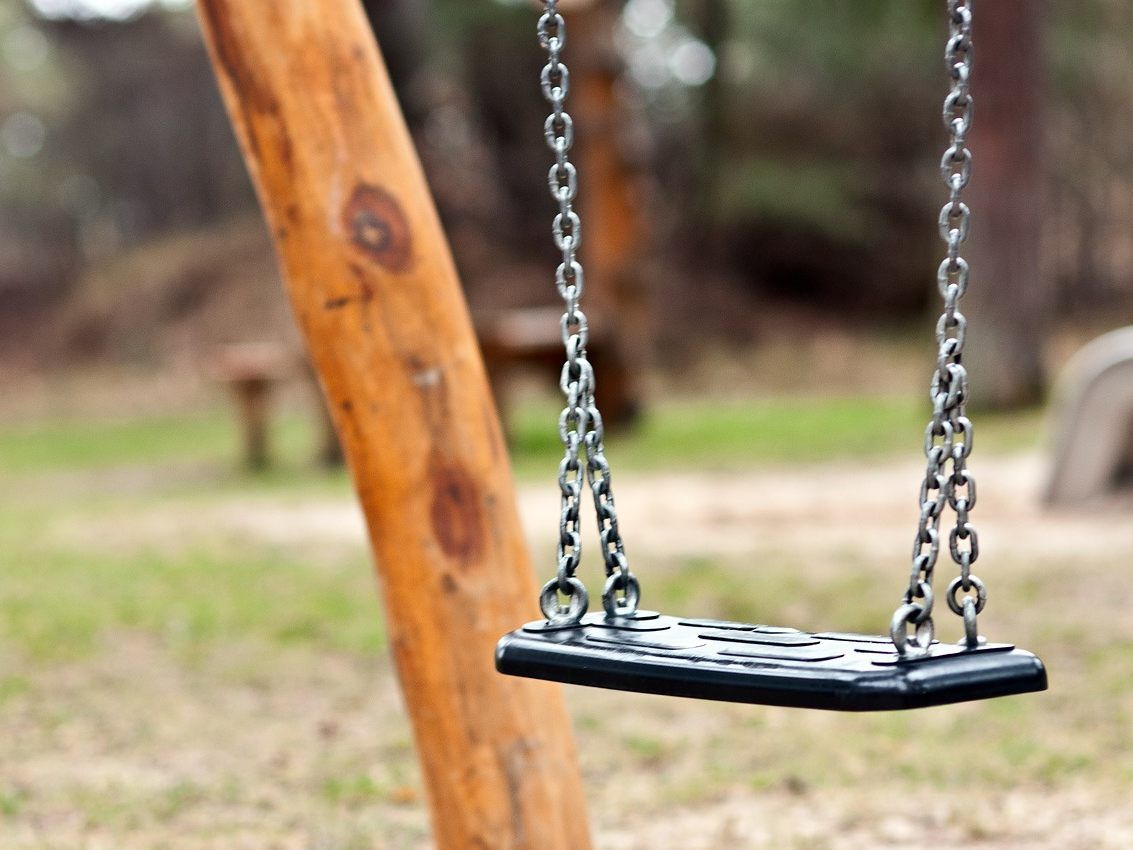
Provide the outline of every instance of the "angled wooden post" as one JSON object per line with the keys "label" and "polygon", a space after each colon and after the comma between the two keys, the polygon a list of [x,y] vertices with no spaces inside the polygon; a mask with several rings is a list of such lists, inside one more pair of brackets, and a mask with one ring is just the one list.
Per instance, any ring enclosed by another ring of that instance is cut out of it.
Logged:
{"label": "angled wooden post", "polygon": [[380,56],[357,0],[200,0],[198,7],[220,86],[276,243],[290,299],[331,408],[368,523],[387,609],[388,630],[427,783],[437,846],[446,850],[502,849],[585,850],[591,846],[568,716],[557,686],[496,675],[492,666],[495,640],[525,618],[535,618],[536,588],[518,518],[508,459],[456,271],[426,184]]}

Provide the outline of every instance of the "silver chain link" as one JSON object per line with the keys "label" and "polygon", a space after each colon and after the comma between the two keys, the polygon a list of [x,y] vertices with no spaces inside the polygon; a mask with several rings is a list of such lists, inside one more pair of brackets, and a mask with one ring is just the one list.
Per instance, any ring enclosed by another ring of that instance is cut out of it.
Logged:
{"label": "silver chain link", "polygon": [[970,209],[960,198],[971,177],[972,157],[966,141],[972,122],[973,100],[969,90],[972,65],[972,0],[948,0],[949,34],[944,57],[952,86],[943,104],[943,119],[951,141],[941,160],[941,173],[951,195],[939,214],[938,226],[948,251],[937,272],[937,283],[945,306],[936,328],[938,355],[930,390],[933,412],[925,433],[924,448],[928,463],[919,494],[920,514],[913,548],[911,577],[902,602],[893,616],[889,632],[899,653],[925,654],[934,640],[932,581],[940,549],[940,525],[946,506],[955,513],[955,523],[949,533],[949,551],[961,574],[948,585],[947,600],[950,609],[964,619],[966,646],[978,646],[977,616],[986,605],[987,591],[982,581],[970,571],[979,554],[978,535],[969,518],[976,501],[976,482],[966,465],[973,446],[973,425],[966,415],[968,377],[962,359],[968,324],[958,305],[968,286],[969,266],[959,252],[970,231]]}
{"label": "silver chain link", "polygon": [[[557,575],[544,586],[540,595],[540,608],[550,622],[566,624],[578,622],[590,607],[586,586],[575,575],[581,559],[580,505],[584,478],[592,491],[607,577],[602,599],[608,616],[629,616],[636,611],[641,588],[629,568],[619,530],[609,463],[605,458],[602,417],[595,402],[594,370],[587,357],[588,322],[579,305],[584,288],[584,271],[576,255],[582,239],[581,220],[572,207],[578,192],[578,172],[568,155],[574,141],[574,123],[564,107],[570,84],[569,69],[560,57],[566,42],[566,27],[556,0],[546,0],[538,25],[538,37],[549,58],[541,73],[541,89],[552,110],[544,124],[544,136],[556,159],[548,174],[550,193],[560,208],[552,226],[554,242],[562,257],[556,271],[556,286],[565,308],[560,325],[566,356],[559,383],[567,401],[559,420],[559,434],[565,450],[558,477],[561,494],[560,530],[557,551]],[[579,455],[584,451],[585,470]]]}

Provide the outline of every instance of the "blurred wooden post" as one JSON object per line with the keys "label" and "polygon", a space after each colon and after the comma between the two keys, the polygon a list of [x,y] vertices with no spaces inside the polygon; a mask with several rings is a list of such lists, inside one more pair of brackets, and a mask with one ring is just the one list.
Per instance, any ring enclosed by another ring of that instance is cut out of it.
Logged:
{"label": "blurred wooden post", "polygon": [[559,687],[497,675],[492,664],[497,636],[535,615],[536,587],[519,523],[508,459],[456,271],[419,164],[373,38],[357,0],[279,0],[273,3],[200,0],[198,7],[220,86],[276,243],[293,307],[332,411],[370,529],[388,614],[388,630],[429,792],[436,845],[443,850],[482,848],[585,850],[590,847],[583,791],[574,753],[570,723]]}
{"label": "blurred wooden post", "polygon": [[1042,345],[1052,312],[1052,292],[1042,273],[1042,176],[1043,101],[1042,29],[1046,5],[1032,0],[997,0],[979,5],[975,12],[973,39],[975,53],[972,88],[976,106],[970,140],[975,170],[966,198],[973,212],[972,241],[965,253],[972,266],[972,282],[963,307],[971,322],[965,358],[972,377],[973,401],[982,406],[1008,410],[1039,402],[1046,387]]}
{"label": "blurred wooden post", "polygon": [[239,343],[222,346],[213,360],[210,370],[215,379],[227,387],[235,405],[237,425],[240,430],[244,465],[253,471],[262,471],[270,465],[269,429],[273,390],[287,375],[286,358],[282,347],[272,343]]}
{"label": "blurred wooden post", "polygon": [[320,394],[316,401],[316,412],[318,419],[318,442],[316,458],[319,465],[328,469],[335,469],[343,466],[345,459],[332,414],[324,402],[325,401],[316,383],[315,390]]}
{"label": "blurred wooden post", "polygon": [[[599,403],[606,423],[615,426],[632,422],[640,410],[640,388],[635,367],[643,360],[644,308],[639,269],[645,235],[644,218],[640,210],[638,176],[622,141],[628,124],[625,107],[619,95],[618,84],[622,72],[621,59],[613,41],[622,4],[610,1],[564,7],[573,55],[568,59],[572,72],[572,111],[578,130],[575,158],[582,178],[578,208],[583,221],[585,237],[581,247],[586,274],[588,310],[598,335],[609,341],[602,358],[594,358]],[[602,322],[602,316],[614,317],[611,323]]]}
{"label": "blurred wooden post", "polygon": [[263,375],[249,375],[227,382],[238,409],[238,419],[241,425],[242,433],[244,462],[247,467],[257,471],[266,469],[269,463],[268,436],[268,418],[273,379]]}

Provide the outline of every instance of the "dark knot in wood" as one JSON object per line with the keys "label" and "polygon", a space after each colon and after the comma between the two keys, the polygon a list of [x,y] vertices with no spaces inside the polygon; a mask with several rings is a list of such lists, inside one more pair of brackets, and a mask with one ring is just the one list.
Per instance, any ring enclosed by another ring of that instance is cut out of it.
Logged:
{"label": "dark knot in wood", "polygon": [[431,522],[436,538],[445,554],[467,566],[478,560],[483,554],[486,543],[485,515],[480,500],[480,492],[473,478],[464,469],[434,457],[430,471],[432,489]]}
{"label": "dark knot in wood", "polygon": [[378,187],[366,184],[358,184],[344,208],[344,223],[354,245],[383,267],[396,272],[407,272],[412,264],[412,237],[409,225],[400,205],[389,193]]}

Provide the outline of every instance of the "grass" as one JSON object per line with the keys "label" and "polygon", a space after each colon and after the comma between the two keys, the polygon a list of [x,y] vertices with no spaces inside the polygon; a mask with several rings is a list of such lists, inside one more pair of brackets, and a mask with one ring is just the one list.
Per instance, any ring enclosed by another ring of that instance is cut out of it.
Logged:
{"label": "grass", "polygon": [[[73,523],[86,528],[125,528],[156,503],[191,517],[197,507],[222,497],[240,500],[349,493],[345,474],[316,475],[309,460],[316,434],[305,418],[281,415],[273,434],[276,455],[285,459],[268,473],[242,475],[233,468],[237,440],[225,410],[195,415],[58,423],[43,427],[0,430],[0,466],[9,485],[25,495],[0,515],[0,546],[11,563],[26,566],[5,577],[0,603],[0,634],[37,658],[70,657],[93,650],[108,632],[122,628],[140,630],[182,647],[223,643],[251,633],[269,641],[371,651],[382,645],[363,557],[318,558],[320,569],[309,571],[310,552],[248,550],[241,542],[187,529],[174,545],[128,551],[66,540],[47,545],[55,526]],[[731,468],[743,464],[816,462],[843,457],[880,457],[918,445],[924,411],[912,399],[874,398],[773,398],[724,405],[684,402],[651,412],[632,436],[613,437],[608,448],[618,469]],[[544,477],[557,463],[559,447],[553,428],[554,401],[550,399],[520,409],[513,420],[513,451],[516,469],[522,478]],[[676,576],[666,594],[719,596],[729,617],[750,617],[742,601],[753,597],[729,586],[728,577],[698,566]],[[994,420],[981,437],[988,442],[1026,446],[1033,416]],[[755,597],[793,593],[792,587],[755,588]],[[123,469],[139,472],[122,484]]]}
{"label": "grass", "polygon": [[[166,416],[144,419],[115,419],[75,422],[7,429],[0,437],[0,468],[11,474],[60,470],[86,470],[127,465],[155,464],[173,461],[191,461],[215,457],[224,458],[233,455],[231,426],[227,417],[219,410],[196,416]],[[284,425],[284,432],[290,438],[295,430],[295,423],[289,420]]]}
{"label": "grass", "polygon": [[[902,451],[918,451],[928,414],[927,403],[905,397],[823,397],[771,397],[741,402],[676,401],[651,410],[631,435],[611,435],[608,441],[620,468],[651,469],[678,463],[723,467],[741,463],[795,463],[853,456],[880,457]],[[230,464],[237,456],[237,440],[228,410],[218,409],[194,415],[73,422],[0,430],[0,469],[7,475],[24,475],[52,471],[77,471],[199,462]],[[522,406],[512,417],[512,453],[517,470],[524,475],[542,470],[561,453],[556,430],[558,400],[548,398]],[[275,455],[290,461],[282,464],[283,473],[301,472],[314,447],[315,435],[308,418],[285,414],[278,417],[272,434]],[[1038,414],[982,417],[979,433],[980,445],[996,450],[1012,446],[1027,448],[1036,442]]]}
{"label": "grass", "polygon": [[[608,449],[618,468],[647,469],[669,465],[724,467],[739,463],[786,463],[824,460],[843,455],[864,453],[876,457],[911,444],[916,445],[924,425],[919,407],[907,400],[886,398],[864,399],[806,399],[774,398],[752,402],[717,405],[701,402],[684,402],[651,411],[630,436],[611,435]],[[534,462],[542,462],[561,453],[556,431],[547,425],[555,421],[556,412],[550,404],[522,409],[514,420],[513,442],[517,468],[526,472]]]}
{"label": "grass", "polygon": [[659,609],[710,612],[713,618],[745,622],[768,622],[788,625],[807,624],[817,630],[872,632],[889,618],[892,606],[889,596],[870,596],[863,592],[863,576],[870,573],[848,556],[839,575],[815,579],[812,565],[793,556],[778,555],[762,560],[757,568],[712,556],[689,559],[662,574],[651,586],[651,598]]}
{"label": "grass", "polygon": [[[630,435],[612,434],[607,441],[609,457],[617,469],[649,470],[665,467],[733,468],[738,465],[814,463],[842,458],[876,459],[905,452],[919,453],[930,410],[922,399],[902,396],[816,397],[773,396],[744,402],[678,401],[651,409]],[[557,401],[546,400],[520,409],[512,418],[513,457],[518,474],[525,477],[544,471],[561,453],[556,431],[548,424],[557,421]],[[1035,446],[1041,429],[1039,412],[983,416],[977,433],[978,449],[997,452],[1024,450]]]}
{"label": "grass", "polygon": [[[111,847],[133,833],[155,836],[130,846],[237,846],[236,830],[307,824],[308,846],[418,847],[423,840],[422,785],[393,683],[368,555],[359,539],[280,542],[216,520],[250,509],[288,518],[309,503],[351,510],[345,474],[312,475],[313,429],[298,417],[281,416],[276,436],[281,465],[265,476],[234,472],[235,439],[225,413],[219,410],[195,416],[76,423],[0,431],[1,486],[18,495],[0,514],[0,739],[14,778],[0,776],[0,827],[81,820],[83,830]],[[1019,599],[1021,639],[1050,654],[1060,690],[1049,695],[918,713],[854,717],[571,691],[597,819],[662,817],[670,807],[702,808],[744,793],[792,798],[878,787],[915,795],[970,787],[981,794],[1004,786],[1052,790],[1076,782],[1124,793],[1133,788],[1128,682],[1133,681],[1133,635],[1084,626],[1075,610],[1121,598],[1118,554],[1077,562],[1073,593],[1099,588],[1101,603],[1066,597],[1063,561],[1055,554],[996,577],[996,600]],[[870,398],[772,398],[722,405],[677,401],[651,413],[635,436],[611,439],[610,454],[618,470],[720,468],[884,458],[918,450],[926,412],[918,399]],[[872,631],[892,610],[892,582],[878,583],[878,565],[852,552],[835,565],[816,564],[804,553],[761,552],[756,569],[750,557],[714,553],[709,533],[700,557],[668,556],[650,564],[649,604],[730,619],[761,619]],[[557,463],[553,398],[524,407],[513,418],[516,466],[522,478],[540,482]],[[1037,415],[981,419],[977,451],[994,453],[1034,444]],[[119,765],[160,765],[160,780],[145,784]],[[38,780],[48,753],[65,755],[51,783]],[[0,835],[0,847],[84,846],[79,838],[8,845]],[[271,722],[293,737],[278,742],[259,728]],[[84,775],[84,764],[107,765],[108,777]],[[180,842],[205,833],[218,836],[215,844]],[[108,742],[73,754],[75,742]],[[617,788],[616,812],[604,803]],[[973,836],[988,827],[972,819]]]}
{"label": "grass", "polygon": [[[248,547],[231,538],[170,550],[101,551],[96,547],[42,546],[21,548],[10,528],[0,539],[19,561],[32,568],[5,575],[0,600],[0,641],[11,650],[18,650],[36,662],[81,658],[97,650],[117,633],[125,631],[147,635],[171,651],[189,655],[251,639],[271,645],[304,645],[315,649],[375,654],[385,648],[373,582],[365,556],[308,558],[303,553]],[[19,687],[19,678],[0,682],[0,696]]]}
{"label": "grass", "polygon": [[[369,653],[382,648],[381,628],[374,614],[372,579],[363,553],[291,547],[265,550],[205,528],[192,529],[202,506],[226,499],[237,509],[260,500],[301,499],[331,494],[349,498],[345,474],[317,475],[308,459],[316,436],[307,421],[294,416],[281,416],[274,435],[277,455],[285,459],[271,473],[242,475],[234,469],[235,434],[223,410],[198,415],[67,423],[0,431],[0,465],[10,486],[24,495],[0,514],[0,548],[10,563],[22,566],[5,575],[0,600],[0,638],[36,659],[71,658],[94,651],[114,630],[137,630],[183,652],[242,639]],[[652,412],[633,435],[613,438],[609,450],[618,470],[729,468],[744,464],[813,462],[850,457],[876,458],[918,446],[924,412],[911,399],[773,398],[725,405],[685,402]],[[752,616],[752,600],[787,598],[807,592],[794,570],[758,574],[754,586],[709,562],[682,567],[660,587],[661,599],[694,599],[737,620]],[[559,448],[553,429],[553,400],[520,409],[514,419],[514,461],[521,478],[544,477],[557,463]],[[114,544],[145,520],[155,507],[185,520],[173,539]],[[994,419],[981,435],[985,444],[1027,445],[1034,416]],[[842,599],[840,581],[821,590]],[[138,472],[122,484],[122,470]]]}

